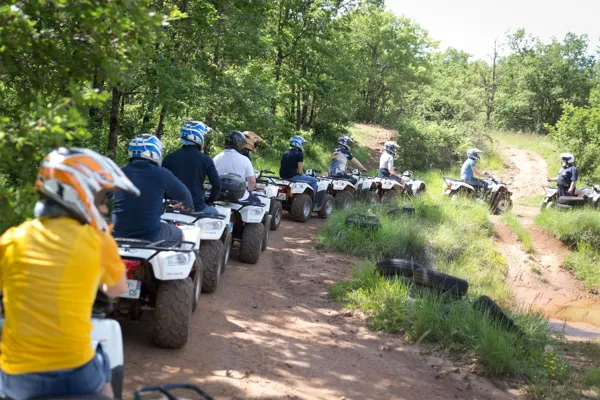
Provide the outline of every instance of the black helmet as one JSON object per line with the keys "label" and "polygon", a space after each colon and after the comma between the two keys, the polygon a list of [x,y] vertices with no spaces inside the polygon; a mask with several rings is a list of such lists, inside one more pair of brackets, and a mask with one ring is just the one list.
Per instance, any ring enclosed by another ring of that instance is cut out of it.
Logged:
{"label": "black helmet", "polygon": [[242,132],[238,131],[232,131],[227,134],[225,141],[225,149],[232,149],[236,150],[242,154],[243,150],[246,146],[247,140],[245,136]]}

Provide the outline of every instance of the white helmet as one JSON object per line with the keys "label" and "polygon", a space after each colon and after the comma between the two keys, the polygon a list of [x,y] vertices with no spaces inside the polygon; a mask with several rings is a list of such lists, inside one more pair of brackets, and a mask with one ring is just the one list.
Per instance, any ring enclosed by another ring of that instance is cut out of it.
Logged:
{"label": "white helmet", "polygon": [[574,163],[575,159],[575,157],[573,154],[569,153],[562,153],[561,156],[561,160],[569,164],[570,164]]}
{"label": "white helmet", "polygon": [[479,154],[483,152],[482,151],[476,148],[472,148],[468,150],[467,153],[468,158],[473,160],[478,161],[480,160]]}
{"label": "white helmet", "polygon": [[395,157],[399,148],[399,146],[396,142],[392,141],[389,141],[385,143],[384,146],[385,151]]}

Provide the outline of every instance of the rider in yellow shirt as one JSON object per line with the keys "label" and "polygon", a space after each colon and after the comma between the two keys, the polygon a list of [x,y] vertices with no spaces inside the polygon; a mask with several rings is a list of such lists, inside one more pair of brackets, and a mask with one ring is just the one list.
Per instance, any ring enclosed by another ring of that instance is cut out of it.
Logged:
{"label": "rider in yellow shirt", "polygon": [[15,400],[49,396],[60,396],[99,393],[112,397],[109,360],[100,347],[95,350],[91,347],[91,311],[100,284],[106,294],[113,297],[124,293],[126,286],[125,269],[105,218],[108,211],[104,203],[107,193],[122,190],[139,196],[139,191],[111,160],[87,149],[61,148],[50,153],[43,161],[35,187],[41,198],[34,209],[35,218],[5,232],[0,238],[0,283],[2,287],[5,317],[2,336],[0,363],[0,381],[2,392]]}

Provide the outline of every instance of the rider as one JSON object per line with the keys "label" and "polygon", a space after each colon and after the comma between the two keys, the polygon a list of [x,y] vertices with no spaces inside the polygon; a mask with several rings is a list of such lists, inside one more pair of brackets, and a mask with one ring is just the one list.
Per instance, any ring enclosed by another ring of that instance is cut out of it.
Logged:
{"label": "rider", "polygon": [[575,156],[570,153],[563,153],[561,156],[561,163],[562,167],[558,174],[557,178],[548,178],[548,182],[557,182],[558,190],[558,197],[573,195],[575,194],[577,180],[578,180],[579,170],[574,166]]}
{"label": "rider", "polygon": [[99,286],[108,296],[115,297],[126,292],[125,268],[105,217],[108,212],[105,202],[108,192],[124,191],[134,197],[139,195],[139,191],[113,161],[91,150],[64,147],[53,151],[46,156],[39,171],[35,189],[40,197],[35,206],[33,219],[6,231],[0,238],[0,267],[5,319],[2,335],[0,366],[0,384],[2,393],[16,400],[45,397],[79,396],[96,393],[112,398],[110,363],[101,346],[91,347],[91,317],[93,304]]}
{"label": "rider", "polygon": [[248,157],[243,155],[243,150],[246,148],[247,142],[246,136],[240,131],[233,131],[228,133],[225,139],[225,150],[213,158],[214,163],[219,175],[230,174],[235,174],[245,179],[247,183],[247,189],[244,195],[240,200],[247,201],[260,202],[260,198],[252,193],[256,185],[256,178],[252,164]]}
{"label": "rider", "polygon": [[264,141],[262,138],[255,133],[250,131],[245,131],[241,133],[243,133],[246,138],[247,142],[244,149],[243,148],[242,154],[251,160],[250,152],[256,153],[259,148],[259,144]]}
{"label": "rider", "polygon": [[315,198],[315,206],[319,206],[316,204],[317,180],[315,177],[304,175],[303,162],[304,158],[303,151],[303,144],[308,142],[300,136],[295,136],[290,139],[289,144],[291,148],[283,153],[280,165],[279,174],[282,179],[308,183],[312,187]]}
{"label": "rider", "polygon": [[478,188],[482,188],[484,193],[487,191],[487,185],[485,181],[477,178],[478,177],[488,176],[488,172],[481,172],[475,167],[478,160],[480,160],[480,154],[482,151],[476,148],[472,148],[467,151],[467,160],[463,164],[461,170],[461,180],[466,183],[472,186],[477,190]]}
{"label": "rider", "polygon": [[161,241],[170,242],[182,241],[183,233],[177,226],[161,222],[163,199],[167,197],[182,202],[182,207],[189,209],[193,207],[191,194],[184,184],[178,179],[168,169],[161,167],[163,147],[162,142],[155,136],[148,134],[142,134],[133,138],[129,144],[128,150],[130,161],[122,170],[129,179],[140,189],[141,195],[139,199],[125,193],[116,193],[113,209],[113,216],[115,220],[115,228],[112,236],[123,238],[132,238],[146,240],[153,242]]}
{"label": "rider", "polygon": [[399,147],[398,143],[391,141],[387,141],[384,146],[384,150],[380,158],[379,167],[379,171],[378,176],[381,178],[387,178],[392,179],[400,183],[403,183],[402,179],[400,175],[396,174],[394,166],[394,158],[397,154]]}
{"label": "rider", "polygon": [[352,155],[350,146],[354,143],[350,137],[346,136],[342,136],[338,138],[338,146],[331,156],[332,160],[329,170],[329,176],[338,176],[351,179],[356,184],[356,179],[351,176],[346,174],[347,162],[349,160],[360,169],[366,171],[362,164]]}
{"label": "rider", "polygon": [[[214,206],[208,206],[207,203],[212,205],[218,196],[221,186],[219,175],[211,158],[202,152],[204,145],[204,137],[212,130],[202,122],[198,121],[188,121],[182,126],[180,140],[183,146],[174,152],[166,156],[163,162],[162,166],[172,172],[189,190],[192,196],[195,211],[199,211],[216,216],[218,212]],[[204,183],[207,177],[211,185],[211,190],[208,199],[205,199]]]}

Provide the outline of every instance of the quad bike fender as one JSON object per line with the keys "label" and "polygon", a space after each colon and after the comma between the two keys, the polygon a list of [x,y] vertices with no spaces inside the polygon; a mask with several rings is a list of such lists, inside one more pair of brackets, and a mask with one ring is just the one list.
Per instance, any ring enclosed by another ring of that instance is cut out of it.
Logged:
{"label": "quad bike fender", "polygon": [[383,190],[401,190],[405,188],[398,182],[394,180],[388,179],[381,179],[380,184],[380,188]]}
{"label": "quad bike fender", "polygon": [[197,226],[199,226],[201,230],[201,240],[220,240],[223,234],[228,227],[231,219],[231,209],[229,208],[218,205],[214,206],[220,214],[225,216],[225,219],[221,219],[205,218],[201,219],[196,222]]}
{"label": "quad bike fender", "polygon": [[332,182],[332,186],[334,191],[340,191],[345,190],[354,193],[356,192],[356,188],[351,182],[343,180],[333,180]]}
{"label": "quad bike fender", "polygon": [[102,319],[92,318],[92,330],[91,334],[92,342],[91,344],[94,349],[100,344],[109,357],[111,369],[120,366],[122,367],[124,363],[123,346],[122,334],[120,325],[115,319]]}

